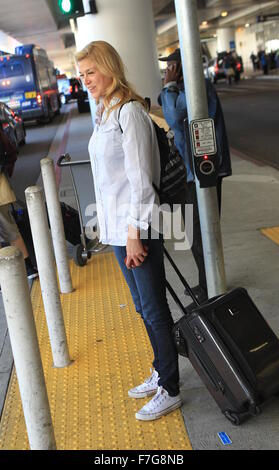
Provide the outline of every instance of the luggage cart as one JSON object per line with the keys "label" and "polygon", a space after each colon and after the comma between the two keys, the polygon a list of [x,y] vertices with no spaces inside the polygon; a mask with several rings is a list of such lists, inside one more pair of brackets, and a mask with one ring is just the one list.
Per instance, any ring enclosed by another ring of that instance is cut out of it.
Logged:
{"label": "luggage cart", "polygon": [[[79,168],[83,166],[90,165],[90,160],[86,160],[72,161],[69,153],[60,156],[57,162],[57,165],[62,168],[67,166],[69,169],[75,198],[77,206],[80,226],[81,233],[80,236],[81,243],[75,246],[74,247],[74,260],[77,265],[82,267],[86,265],[87,260],[91,258],[92,253],[97,253],[108,247],[100,243],[97,237],[94,238],[94,240],[90,240],[86,237],[85,228],[85,224],[83,220],[83,213],[86,211],[82,211],[82,205],[78,193],[77,185],[75,180],[74,171],[73,167]],[[82,176],[84,183],[84,177],[89,174],[87,169],[86,172]],[[85,207],[89,204],[83,201]],[[81,175],[81,171],[79,171],[79,176]]]}

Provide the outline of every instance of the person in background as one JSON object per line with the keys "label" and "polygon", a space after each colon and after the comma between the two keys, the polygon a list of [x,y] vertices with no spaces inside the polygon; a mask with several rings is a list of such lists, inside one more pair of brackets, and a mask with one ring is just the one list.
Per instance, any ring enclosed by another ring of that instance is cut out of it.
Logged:
{"label": "person in background", "polygon": [[[26,246],[13,217],[12,212],[11,204],[17,201],[9,181],[9,176],[11,176],[17,156],[16,155],[16,149],[5,134],[0,126],[0,205],[0,245],[13,245],[20,249],[24,257],[27,275],[28,279],[32,279],[38,276],[38,271],[32,264]],[[9,160],[9,164],[5,164],[6,159]]]}
{"label": "person in background", "polygon": [[231,51],[227,53],[227,54],[224,58],[224,67],[227,80],[227,82],[230,86],[232,83],[232,79],[235,78],[236,61]]}
{"label": "person in background", "polygon": [[240,81],[241,77],[241,73],[243,73],[243,61],[241,55],[240,57],[234,49],[232,52],[231,50],[232,57],[234,61],[234,75],[235,83],[237,83]]}
{"label": "person in background", "polygon": [[268,75],[269,71],[268,57],[265,52],[264,50],[260,52],[260,61],[261,67],[263,71],[264,75]]}
{"label": "person in background", "polygon": [[76,55],[80,76],[92,97],[97,102],[96,121],[94,131],[89,143],[89,151],[93,175],[101,242],[113,246],[115,255],[130,290],[137,312],[141,315],[154,352],[153,370],[151,375],[141,384],[128,391],[128,395],[133,398],[141,398],[154,395],[152,399],[136,413],[136,420],[154,420],[180,407],[182,403],[179,391],[178,357],[172,334],[173,322],[166,297],[166,283],[163,256],[163,239],[161,235],[154,237],[151,228],[153,206],[158,200],[152,183],[159,185],[160,177],[160,156],[154,127],[146,109],[146,102],[133,89],[125,77],[123,62],[115,49],[109,44],[103,41],[96,41],[91,43]]}
{"label": "person in background", "polygon": [[[184,120],[188,118],[188,115],[182,68],[180,49],[177,49],[167,57],[159,59],[167,62],[167,67],[165,75],[164,86],[158,100],[162,107],[164,116],[167,123],[174,132],[174,136],[175,144],[180,154],[184,160],[187,172],[187,186],[186,201],[180,201],[193,205],[193,238],[192,251],[198,270],[199,284],[193,288],[195,294],[200,302],[204,301],[208,298],[201,232],[197,198],[189,134],[185,132],[185,127]],[[214,119],[215,125],[217,145],[217,157],[219,161],[219,165],[217,185],[217,192],[219,209],[221,212],[221,197],[222,181],[223,177],[228,176],[232,174],[229,146],[225,125],[222,108],[214,87],[208,79],[205,79],[209,113],[209,117]]]}
{"label": "person in background", "polygon": [[253,70],[256,71],[258,68],[258,59],[256,55],[252,52],[250,56],[250,58],[252,62],[253,66]]}

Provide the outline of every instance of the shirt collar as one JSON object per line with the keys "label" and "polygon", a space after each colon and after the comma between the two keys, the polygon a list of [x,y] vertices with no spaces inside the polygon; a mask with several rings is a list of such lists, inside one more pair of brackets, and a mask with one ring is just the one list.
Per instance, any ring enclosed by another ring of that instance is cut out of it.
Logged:
{"label": "shirt collar", "polygon": [[109,110],[118,103],[120,102],[120,99],[117,97],[113,97],[110,102],[107,108],[104,108],[102,97],[99,101],[98,105],[96,109],[95,119],[95,123],[98,125],[102,124],[101,123],[106,121]]}
{"label": "shirt collar", "polygon": [[107,108],[104,109],[104,112],[103,115],[105,121],[107,118],[107,116],[111,108],[120,102],[120,99],[117,97],[113,97],[110,102]]}

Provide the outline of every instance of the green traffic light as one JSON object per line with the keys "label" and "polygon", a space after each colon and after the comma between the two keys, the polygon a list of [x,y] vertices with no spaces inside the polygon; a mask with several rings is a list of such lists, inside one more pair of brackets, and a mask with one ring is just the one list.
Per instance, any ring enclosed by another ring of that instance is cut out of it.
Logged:
{"label": "green traffic light", "polygon": [[61,0],[60,5],[60,7],[63,13],[67,13],[66,14],[71,12],[72,8],[72,1],[70,0]]}
{"label": "green traffic light", "polygon": [[83,0],[56,0],[57,2],[57,7],[58,7],[60,11],[60,16],[61,14],[66,18],[75,18],[80,16],[84,16]]}

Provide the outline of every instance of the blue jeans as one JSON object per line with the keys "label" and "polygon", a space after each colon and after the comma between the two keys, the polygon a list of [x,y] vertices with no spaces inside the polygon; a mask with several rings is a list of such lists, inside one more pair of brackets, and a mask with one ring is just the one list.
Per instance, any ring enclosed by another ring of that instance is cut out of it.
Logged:
{"label": "blue jeans", "polygon": [[113,246],[116,257],[130,290],[134,303],[136,311],[140,314],[144,322],[154,353],[154,357],[153,366],[159,374],[159,385],[164,387],[168,392],[170,396],[176,396],[179,392],[179,385],[178,356],[172,335],[173,321],[166,298],[165,271],[163,257],[163,239],[153,239],[143,240],[144,245],[148,245],[148,255],[141,266],[128,270],[124,262],[126,255],[126,246]]}

